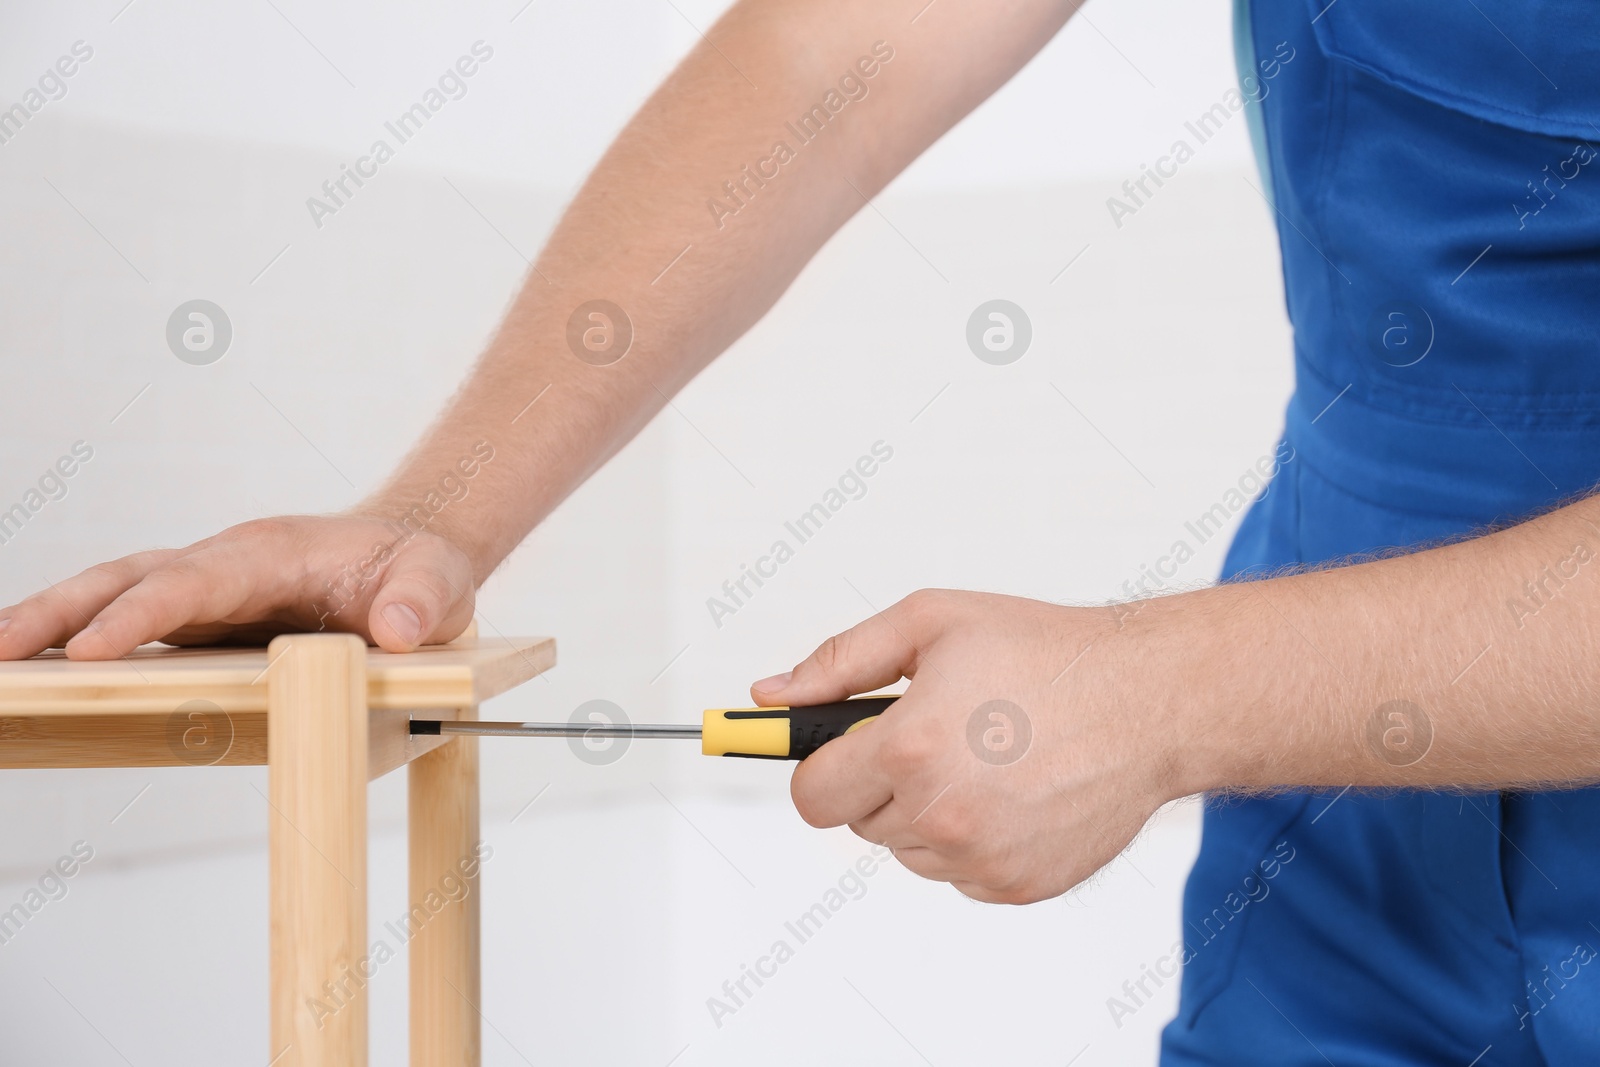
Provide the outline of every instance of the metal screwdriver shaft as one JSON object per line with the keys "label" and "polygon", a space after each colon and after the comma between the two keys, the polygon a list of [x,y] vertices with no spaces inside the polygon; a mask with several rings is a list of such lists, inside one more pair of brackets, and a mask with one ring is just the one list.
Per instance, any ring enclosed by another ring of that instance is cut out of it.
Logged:
{"label": "metal screwdriver shaft", "polygon": [[628,737],[681,739],[700,740],[703,732],[700,725],[654,724],[589,724],[575,723],[501,722],[454,720],[437,721],[412,720],[410,732],[414,735],[442,734],[451,735],[561,737]]}
{"label": "metal screwdriver shaft", "polygon": [[873,721],[899,698],[892,696],[854,698],[824,705],[727,709],[709,709],[703,713],[702,724],[643,724],[504,722],[411,719],[409,729],[412,736],[454,735],[589,738],[648,738],[700,740],[702,754],[777,759],[802,760],[833,739]]}

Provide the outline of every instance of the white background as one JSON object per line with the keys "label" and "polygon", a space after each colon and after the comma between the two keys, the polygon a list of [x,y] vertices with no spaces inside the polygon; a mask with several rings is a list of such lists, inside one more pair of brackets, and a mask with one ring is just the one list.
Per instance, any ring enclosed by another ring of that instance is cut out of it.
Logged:
{"label": "white background", "polygon": [[[485,717],[563,719],[586,699],[615,700],[637,721],[691,720],[703,706],[742,702],[749,680],[787,668],[824,637],[921,586],[971,587],[1076,603],[1111,598],[1274,445],[1290,378],[1271,212],[1256,195],[1243,117],[1237,117],[1141,212],[1115,228],[1104,201],[1234,84],[1227,2],[1095,1],[1014,82],[932,149],[830,243],[773,312],[528,540],[484,590],[480,627],[559,638],[561,666],[485,709]],[[0,603],[127,550],[188,542],[251,516],[345,506],[381,480],[480,350],[552,222],[616,129],[716,16],[718,4],[660,0],[419,4],[101,0],[73,5],[6,4],[0,36],[0,104],[9,104],[78,39],[95,51],[56,100],[0,150],[0,507],[10,506],[78,439],[95,457],[0,553]],[[1180,804],[1095,881],[1063,899],[1020,909],[979,906],[891,866],[719,1029],[705,1006],[866,850],[848,831],[811,831],[788,806],[786,765],[702,760],[689,745],[638,745],[609,767],[584,764],[560,741],[484,743],[485,1061],[490,1064],[1150,1063],[1176,984],[1117,1026],[1105,1001],[1178,939],[1181,882],[1198,842],[1198,807]],[[79,839],[96,851],[81,875],[0,951],[0,1060],[7,1064],[266,1063],[265,769],[0,772],[0,911]],[[347,207],[318,231],[304,202],[479,38],[495,57]],[[863,499],[851,503],[735,616],[715,627],[704,603],[880,438],[895,449]],[[405,910],[402,774],[371,786],[373,926]],[[163,339],[171,309],[196,296],[220,303],[234,324],[232,349],[209,368],[180,364]],[[1033,348],[1013,366],[984,365],[965,347],[966,316],[995,296],[1018,302],[1033,321]],[[373,981],[373,1063],[404,1063],[404,962],[394,962]],[[1219,538],[1180,577],[1204,582],[1221,562]]]}

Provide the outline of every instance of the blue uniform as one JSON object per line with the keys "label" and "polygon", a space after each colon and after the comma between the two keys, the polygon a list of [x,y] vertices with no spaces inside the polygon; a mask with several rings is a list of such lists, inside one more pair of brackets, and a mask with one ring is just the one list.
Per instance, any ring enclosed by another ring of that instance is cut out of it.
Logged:
{"label": "blue uniform", "polygon": [[[1434,541],[1528,516],[1600,483],[1600,4],[1584,0],[1260,0],[1240,6],[1239,49],[1256,122],[1266,190],[1277,210],[1297,377],[1284,431],[1288,461],[1249,513],[1226,561],[1227,577]],[[1467,795],[1407,791],[1382,795],[1330,792],[1207,802],[1201,854],[1187,884],[1181,1010],[1162,1036],[1165,1067],[1256,1065],[1567,1067],[1600,1065],[1600,789]],[[1535,627],[1538,601],[1554,588],[1548,580],[1482,610],[1508,612]]]}

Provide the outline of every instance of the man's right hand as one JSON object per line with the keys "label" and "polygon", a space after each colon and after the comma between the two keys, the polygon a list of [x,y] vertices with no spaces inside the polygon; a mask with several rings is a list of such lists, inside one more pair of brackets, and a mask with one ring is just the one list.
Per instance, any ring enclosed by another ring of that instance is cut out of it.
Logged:
{"label": "man's right hand", "polygon": [[292,516],[245,522],[185,548],[145,551],[100,564],[0,612],[0,660],[22,659],[64,643],[68,658],[86,660],[115,659],[146,642],[159,640],[174,644],[264,643],[277,633],[328,630],[354,633],[392,652],[408,651],[426,643],[443,643],[459,635],[473,618],[475,585],[472,568],[463,550],[444,537],[372,518],[353,516]]}

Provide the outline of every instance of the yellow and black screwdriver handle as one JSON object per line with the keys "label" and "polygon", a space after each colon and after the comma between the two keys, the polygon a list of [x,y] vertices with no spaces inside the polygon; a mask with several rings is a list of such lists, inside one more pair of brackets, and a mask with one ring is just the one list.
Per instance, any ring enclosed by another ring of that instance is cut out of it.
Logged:
{"label": "yellow and black screwdriver handle", "polygon": [[725,709],[708,709],[703,713],[702,754],[713,755],[796,760],[803,760],[827,742],[867,724],[880,715],[898,698],[894,696],[857,698],[814,706]]}

